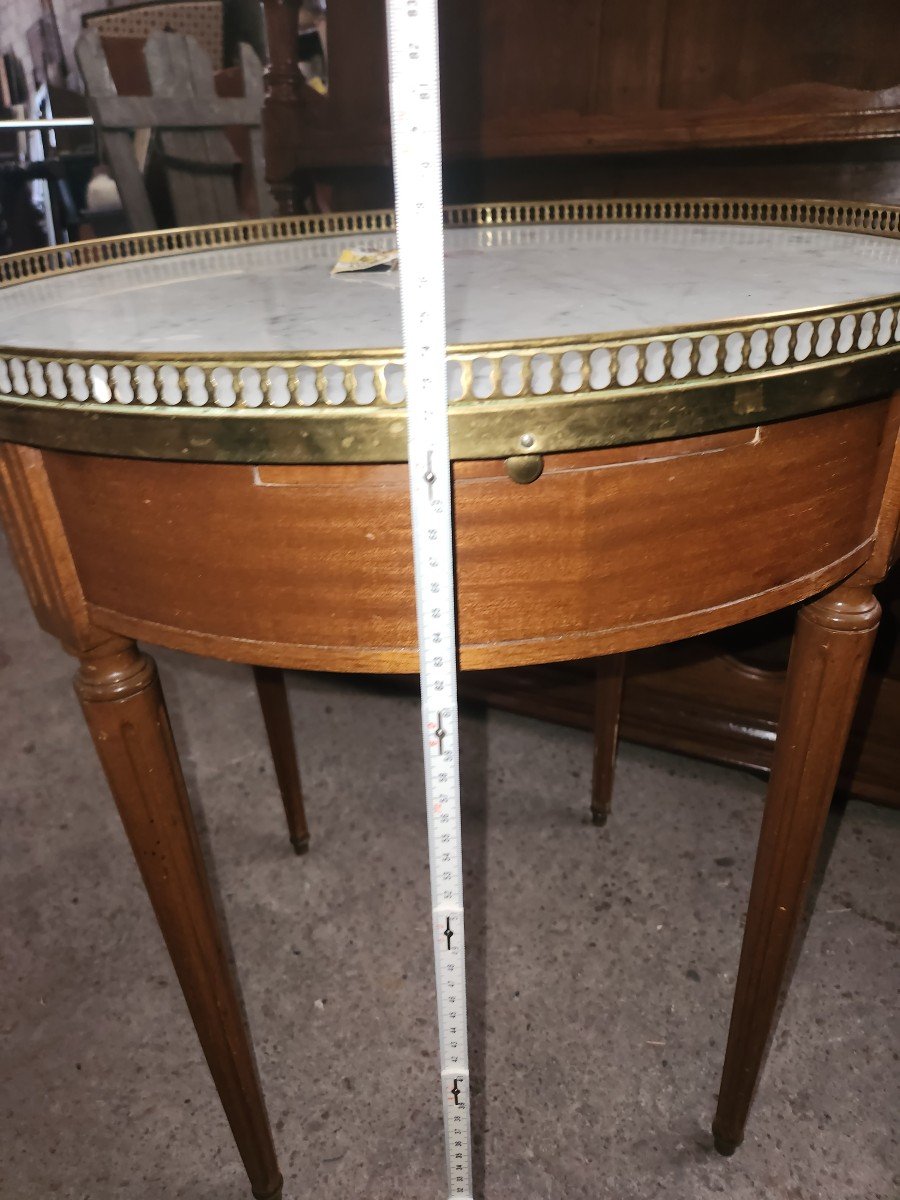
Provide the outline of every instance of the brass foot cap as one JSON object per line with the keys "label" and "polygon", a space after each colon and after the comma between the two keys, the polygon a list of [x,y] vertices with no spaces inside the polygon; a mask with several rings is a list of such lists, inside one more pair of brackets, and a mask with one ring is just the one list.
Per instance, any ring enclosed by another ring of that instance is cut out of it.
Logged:
{"label": "brass foot cap", "polygon": [[252,1194],[256,1200],[282,1200],[282,1195],[283,1181],[280,1176],[278,1183],[274,1190],[263,1192],[253,1190]]}
{"label": "brass foot cap", "polygon": [[713,1135],[714,1145],[717,1152],[722,1156],[729,1157],[733,1155],[741,1143],[738,1141],[731,1141],[721,1136],[713,1130]]}
{"label": "brass foot cap", "polygon": [[592,811],[592,821],[595,826],[602,827],[606,825],[608,818],[608,813],[600,811]]}
{"label": "brass foot cap", "polygon": [[308,853],[310,840],[309,835],[304,837],[291,839],[291,843],[297,855],[302,855]]}

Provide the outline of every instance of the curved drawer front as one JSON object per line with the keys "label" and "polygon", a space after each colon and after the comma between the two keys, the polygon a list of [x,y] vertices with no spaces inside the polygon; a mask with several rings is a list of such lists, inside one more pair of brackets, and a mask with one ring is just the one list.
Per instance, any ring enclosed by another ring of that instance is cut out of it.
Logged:
{"label": "curved drawer front", "polygon": [[[541,477],[527,486],[511,482],[502,461],[455,464],[461,658],[464,668],[509,665],[583,657],[696,634],[790,604],[845,576],[866,557],[881,489],[881,455],[888,403],[877,402],[773,425],[653,445],[547,456]],[[89,605],[98,623],[147,640],[245,661],[335,670],[414,670],[417,662],[406,467],[393,465],[259,467],[147,461],[47,452],[47,467]]]}

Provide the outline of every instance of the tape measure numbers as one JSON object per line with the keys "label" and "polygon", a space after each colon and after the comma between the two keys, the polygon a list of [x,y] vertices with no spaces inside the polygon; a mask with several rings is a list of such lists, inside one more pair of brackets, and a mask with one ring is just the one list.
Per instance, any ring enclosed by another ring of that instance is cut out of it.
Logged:
{"label": "tape measure numbers", "polygon": [[436,0],[387,0],[391,118],[408,428],[408,449],[419,648],[431,891],[445,1141],[449,1195],[453,1200],[472,1196],[471,1143],[466,1001],[456,664],[457,659],[447,395],[437,11]]}

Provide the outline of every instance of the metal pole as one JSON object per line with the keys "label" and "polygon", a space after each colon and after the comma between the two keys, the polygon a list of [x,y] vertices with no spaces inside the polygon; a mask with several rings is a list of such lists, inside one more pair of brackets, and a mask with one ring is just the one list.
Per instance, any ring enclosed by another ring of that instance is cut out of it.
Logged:
{"label": "metal pole", "polygon": [[78,128],[93,129],[95,120],[89,116],[81,117],[42,118],[26,119],[0,119],[0,132],[24,132],[71,128]]}

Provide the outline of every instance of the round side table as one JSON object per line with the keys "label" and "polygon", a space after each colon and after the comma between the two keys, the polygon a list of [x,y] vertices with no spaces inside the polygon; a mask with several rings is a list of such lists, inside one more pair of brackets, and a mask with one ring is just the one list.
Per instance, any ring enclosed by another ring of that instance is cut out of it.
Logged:
{"label": "round side table", "polygon": [[[900,209],[838,202],[663,199],[480,206],[446,210],[448,372],[462,670],[614,655],[721,627],[801,602],[751,893],[714,1134],[726,1155],[740,1143],[880,611],[871,591],[896,558],[900,512]],[[135,639],[254,665],[270,685],[281,667],[378,673],[417,669],[397,275],[329,273],[344,248],[389,249],[393,214],[369,212],[159,232],[21,254],[0,261],[0,490],[7,529],[39,622],[80,660],[75,687],[180,980],[256,1198],[278,1196],[282,1185],[259,1081],[220,933],[156,670]],[[615,669],[601,670],[601,690],[615,697]],[[596,750],[611,757],[614,732]]]}

